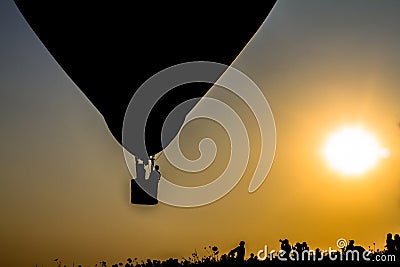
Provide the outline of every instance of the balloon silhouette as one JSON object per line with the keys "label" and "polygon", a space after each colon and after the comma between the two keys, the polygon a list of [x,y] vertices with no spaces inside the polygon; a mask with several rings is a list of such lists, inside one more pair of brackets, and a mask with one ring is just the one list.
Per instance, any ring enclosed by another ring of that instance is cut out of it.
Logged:
{"label": "balloon silhouette", "polygon": [[[115,2],[57,1],[50,2],[14,0],[17,6],[31,27],[57,62],[103,116],[110,131],[118,142],[122,143],[122,126],[126,109],[133,95],[140,85],[157,72],[176,64],[192,61],[210,61],[230,65],[256,32],[266,18],[275,3],[266,1],[236,4],[232,2],[215,4],[212,0],[183,4],[169,1],[164,3],[124,1]],[[177,87],[159,100],[151,112],[146,124],[145,139],[146,151],[129,151],[137,156],[144,159],[159,152],[163,149],[160,136],[163,123],[169,113],[178,105],[186,100],[204,96],[210,88],[210,84],[200,83],[192,83]]]}
{"label": "balloon silhouette", "polygon": [[[275,2],[259,2],[235,4],[230,2],[216,4],[212,1],[195,2],[190,4],[177,2],[155,3],[151,1],[121,1],[117,2],[59,1],[48,2],[15,0],[16,5],[38,37],[65,72],[103,116],[112,135],[129,152],[145,162],[153,155],[163,150],[178,133],[188,113],[205,94],[240,53],[267,17]],[[193,61],[213,62],[220,63],[216,69],[208,68],[209,73],[207,82],[192,82],[179,85],[166,93],[155,103],[144,123],[130,125],[128,133],[135,133],[129,144],[125,146],[123,129],[128,108],[135,110],[138,106],[130,107],[131,100],[144,83],[155,74],[175,65]],[[158,203],[156,194],[151,194],[139,183],[139,179],[131,179],[131,202],[135,204],[153,205]],[[168,137],[160,139],[164,122],[172,111],[186,101],[185,111],[174,119],[173,127],[168,130]],[[145,145],[135,145],[137,135]],[[151,190],[157,189],[157,178]]]}

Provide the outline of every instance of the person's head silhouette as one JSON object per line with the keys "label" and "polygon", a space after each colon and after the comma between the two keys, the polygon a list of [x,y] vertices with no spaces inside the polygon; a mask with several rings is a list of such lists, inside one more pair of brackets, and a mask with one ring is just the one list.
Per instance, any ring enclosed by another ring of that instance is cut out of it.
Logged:
{"label": "person's head silhouette", "polygon": [[243,246],[242,247],[246,244],[245,243],[244,241],[240,241],[239,246]]}
{"label": "person's head silhouette", "polygon": [[159,166],[157,165],[155,165],[155,170],[159,172]]}

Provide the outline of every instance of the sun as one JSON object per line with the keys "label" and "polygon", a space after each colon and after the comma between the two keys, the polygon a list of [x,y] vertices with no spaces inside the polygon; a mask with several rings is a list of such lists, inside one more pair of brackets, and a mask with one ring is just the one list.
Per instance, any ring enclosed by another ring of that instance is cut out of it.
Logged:
{"label": "sun", "polygon": [[342,128],[330,135],[326,142],[324,149],[324,155],[331,168],[345,175],[361,175],[374,168],[380,158],[384,158],[388,157],[390,153],[388,149],[382,148],[374,136],[360,127],[350,127],[346,128]]}

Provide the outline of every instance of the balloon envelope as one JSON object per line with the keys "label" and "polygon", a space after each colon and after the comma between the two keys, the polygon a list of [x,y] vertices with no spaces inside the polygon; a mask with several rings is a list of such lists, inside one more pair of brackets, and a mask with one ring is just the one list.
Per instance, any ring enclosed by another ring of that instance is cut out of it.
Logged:
{"label": "balloon envelope", "polygon": [[[89,3],[85,1],[52,1],[48,2],[15,0],[19,9],[37,35],[57,62],[103,116],[111,132],[118,142],[122,143],[122,127],[125,113],[130,100],[140,85],[156,73],[176,64],[192,61],[210,61],[230,65],[256,32],[266,18],[275,3],[263,1],[249,3],[245,2],[239,4],[231,2],[215,4],[214,0],[181,4],[169,1],[165,3],[122,1],[115,2],[99,1]],[[178,105],[186,100],[204,96],[210,88],[210,84],[192,83],[177,87],[159,100],[147,120],[145,135],[146,151],[128,151],[142,158],[158,153],[163,149],[160,136],[163,123],[168,114]]]}

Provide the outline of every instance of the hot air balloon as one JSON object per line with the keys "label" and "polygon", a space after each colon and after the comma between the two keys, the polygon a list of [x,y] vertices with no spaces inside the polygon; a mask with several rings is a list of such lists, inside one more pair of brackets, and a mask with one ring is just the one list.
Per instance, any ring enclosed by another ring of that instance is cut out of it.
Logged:
{"label": "hot air balloon", "polygon": [[[140,86],[154,74],[168,67],[185,62],[200,61],[208,61],[230,65],[245,47],[267,17],[275,2],[260,1],[235,3],[229,2],[202,1],[186,3],[175,2],[129,1],[108,2],[70,1],[55,1],[51,2],[15,0],[16,5],[38,37],[65,72],[103,116],[112,135],[122,145],[122,130],[125,113],[132,97]],[[136,129],[138,133],[145,133],[144,139],[145,146],[124,146],[130,153],[146,161],[152,155],[162,151],[163,147],[160,136],[163,123],[171,111],[181,103],[189,99],[202,98],[213,84],[200,83],[182,84],[164,95],[155,105],[146,121],[145,129],[140,128]],[[178,121],[171,138],[179,131],[181,125]],[[195,106],[196,101],[192,101],[190,105]],[[219,77],[221,73],[216,73],[215,77]],[[168,145],[168,140],[163,145]]]}

